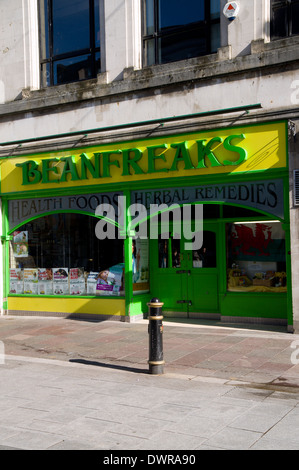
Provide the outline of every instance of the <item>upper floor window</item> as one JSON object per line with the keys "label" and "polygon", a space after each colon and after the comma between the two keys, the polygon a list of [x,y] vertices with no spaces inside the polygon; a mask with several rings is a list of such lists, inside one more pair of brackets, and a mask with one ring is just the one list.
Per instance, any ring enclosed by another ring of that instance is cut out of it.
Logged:
{"label": "upper floor window", "polygon": [[290,36],[299,34],[299,0],[271,0],[271,40],[279,39]]}
{"label": "upper floor window", "polygon": [[101,68],[100,35],[100,10],[99,6],[100,0],[39,0],[40,26],[41,75],[42,79],[42,86],[48,86],[77,81],[95,77],[100,72]]}
{"label": "upper floor window", "polygon": [[204,55],[215,52],[220,46],[220,0],[143,0],[143,61],[144,65],[161,64],[190,58]]}

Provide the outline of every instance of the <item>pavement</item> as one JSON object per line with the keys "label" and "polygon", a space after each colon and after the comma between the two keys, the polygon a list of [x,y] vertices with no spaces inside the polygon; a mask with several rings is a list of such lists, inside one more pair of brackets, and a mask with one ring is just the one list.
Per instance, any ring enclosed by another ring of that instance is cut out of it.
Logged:
{"label": "pavement", "polygon": [[163,451],[236,450],[299,450],[299,335],[287,333],[283,327],[244,326],[207,321],[163,321],[164,373],[159,375],[150,374],[148,366],[149,345],[148,320],[131,323],[111,321],[93,321],[44,317],[0,316],[0,449],[49,450],[98,450],[114,452]]}

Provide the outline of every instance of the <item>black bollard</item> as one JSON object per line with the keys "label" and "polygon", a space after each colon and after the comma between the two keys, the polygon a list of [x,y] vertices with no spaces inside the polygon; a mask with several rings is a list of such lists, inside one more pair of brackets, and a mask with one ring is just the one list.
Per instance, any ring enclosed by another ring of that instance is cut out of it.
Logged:
{"label": "black bollard", "polygon": [[164,365],[165,361],[163,359],[163,326],[162,322],[163,318],[162,313],[162,306],[164,305],[158,298],[154,298],[147,304],[149,307],[149,313],[148,317],[149,321],[148,329],[149,337],[149,373],[154,374],[164,374]]}

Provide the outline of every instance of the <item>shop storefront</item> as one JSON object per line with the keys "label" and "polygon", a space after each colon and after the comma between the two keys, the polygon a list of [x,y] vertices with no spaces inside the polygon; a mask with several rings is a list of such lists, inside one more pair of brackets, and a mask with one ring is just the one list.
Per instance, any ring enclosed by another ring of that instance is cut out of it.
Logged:
{"label": "shop storefront", "polygon": [[[93,147],[3,158],[1,162],[1,192],[2,202],[5,308],[8,314],[26,314],[97,315],[101,317],[130,320],[147,312],[147,303],[151,297],[160,297],[165,315],[192,317],[259,319],[292,325],[288,180],[287,122],[273,122],[264,124],[210,130],[124,142],[114,142]],[[195,240],[198,227],[202,235],[200,240]]]}

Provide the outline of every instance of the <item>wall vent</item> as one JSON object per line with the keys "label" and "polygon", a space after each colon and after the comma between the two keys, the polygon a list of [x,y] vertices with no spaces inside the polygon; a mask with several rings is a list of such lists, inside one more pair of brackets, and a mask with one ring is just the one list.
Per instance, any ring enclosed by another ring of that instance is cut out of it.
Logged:
{"label": "wall vent", "polygon": [[293,171],[294,181],[294,204],[295,206],[299,206],[299,171],[298,169]]}

